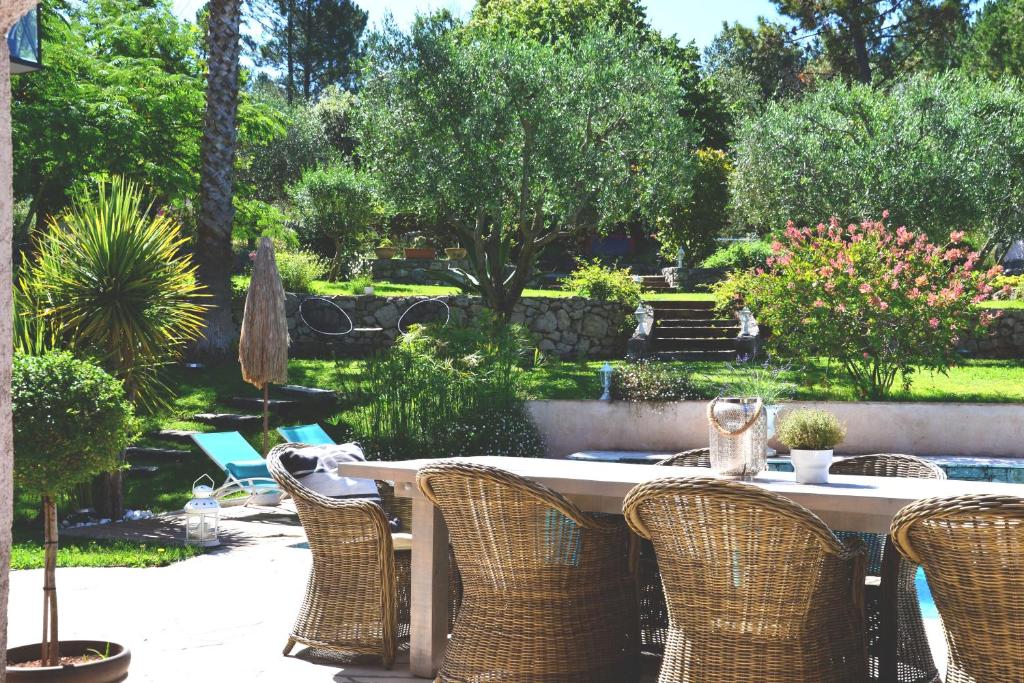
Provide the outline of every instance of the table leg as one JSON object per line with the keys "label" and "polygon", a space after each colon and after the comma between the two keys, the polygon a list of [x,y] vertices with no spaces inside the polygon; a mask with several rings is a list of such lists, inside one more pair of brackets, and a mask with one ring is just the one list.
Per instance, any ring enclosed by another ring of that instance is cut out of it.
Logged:
{"label": "table leg", "polygon": [[893,544],[891,537],[887,536],[884,547],[880,575],[880,627],[879,680],[883,683],[896,683],[898,675],[898,640],[900,636],[898,626],[899,588],[899,572],[900,556]]}
{"label": "table leg", "polygon": [[417,676],[433,678],[439,666],[447,643],[449,598],[449,536],[443,517],[430,501],[417,490],[413,494],[413,532],[412,549],[410,651],[410,671]]}

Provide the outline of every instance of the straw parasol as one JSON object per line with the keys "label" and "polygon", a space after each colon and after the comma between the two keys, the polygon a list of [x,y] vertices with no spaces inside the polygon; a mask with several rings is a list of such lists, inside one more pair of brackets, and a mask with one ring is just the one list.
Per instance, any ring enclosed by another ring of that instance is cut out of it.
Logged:
{"label": "straw parasol", "polygon": [[269,420],[268,405],[268,384],[273,383],[283,383],[287,381],[288,344],[288,330],[285,309],[285,294],[276,263],[272,241],[264,236],[260,241],[246,298],[239,345],[239,358],[243,379],[263,390],[263,432],[262,453],[266,456]]}

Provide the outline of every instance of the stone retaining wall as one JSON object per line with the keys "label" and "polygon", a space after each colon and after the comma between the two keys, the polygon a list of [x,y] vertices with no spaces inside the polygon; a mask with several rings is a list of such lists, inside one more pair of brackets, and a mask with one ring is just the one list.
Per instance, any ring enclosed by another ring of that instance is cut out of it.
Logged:
{"label": "stone retaining wall", "polygon": [[[352,319],[357,330],[343,336],[329,336],[315,333],[306,322],[325,332],[348,330],[347,320],[322,301],[302,305],[303,316],[298,316],[300,304],[312,295],[290,293],[285,297],[291,343],[290,353],[293,357],[316,358],[339,356],[364,356],[392,345],[398,335],[397,325],[401,316],[415,304],[423,301],[404,318],[402,325],[405,330],[411,323],[444,320],[446,310],[436,301],[443,301],[450,307],[453,320],[469,320],[486,310],[479,297],[453,296],[432,298],[420,296],[410,297],[346,296],[325,297],[343,310]],[[573,297],[569,298],[531,298],[521,300],[513,312],[512,321],[526,325],[533,334],[542,352],[562,358],[623,358],[629,330],[623,330],[623,323],[632,311],[617,304]],[[380,331],[358,331],[359,328],[381,328]]]}
{"label": "stone retaining wall", "polygon": [[377,282],[390,282],[404,284],[418,284],[451,285],[452,281],[447,272],[451,266],[463,269],[468,268],[468,262],[463,260],[417,259],[374,259],[371,265],[371,272],[373,280]]}
{"label": "stone retaining wall", "polygon": [[993,323],[979,338],[965,340],[960,346],[973,357],[988,358],[1024,358],[1024,309],[1002,309],[1000,318]]}

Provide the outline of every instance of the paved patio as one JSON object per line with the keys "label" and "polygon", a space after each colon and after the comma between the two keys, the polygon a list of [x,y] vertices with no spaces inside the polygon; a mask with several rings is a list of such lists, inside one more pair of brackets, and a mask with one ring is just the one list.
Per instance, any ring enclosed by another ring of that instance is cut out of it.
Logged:
{"label": "paved patio", "polygon": [[[266,681],[297,683],[386,683],[419,679],[410,675],[404,652],[391,672],[383,669],[375,659],[319,660],[309,652],[296,649],[296,656],[282,657],[281,652],[303,592],[309,566],[309,554],[298,519],[287,510],[270,508],[232,508],[225,511],[224,532],[229,541],[222,549],[168,567],[147,569],[107,568],[74,568],[57,570],[61,638],[108,639],[128,645],[133,655],[130,678],[133,683],[163,683],[197,675],[235,682]],[[41,570],[12,572],[9,617],[9,641],[12,646],[37,642],[41,628]],[[180,537],[180,526],[175,516],[162,516],[158,519],[73,530],[76,535],[103,538],[118,536],[152,540]],[[640,675],[635,683],[654,683],[655,674]],[[929,630],[941,639],[938,623],[928,623]],[[933,640],[937,661],[942,656]]]}

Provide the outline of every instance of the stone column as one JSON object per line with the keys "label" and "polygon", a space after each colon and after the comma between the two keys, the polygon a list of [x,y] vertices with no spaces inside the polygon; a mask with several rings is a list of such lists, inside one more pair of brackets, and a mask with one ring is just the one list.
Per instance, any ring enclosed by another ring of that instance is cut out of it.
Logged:
{"label": "stone column", "polygon": [[37,4],[37,0],[0,0],[0,683],[6,679],[7,613],[11,543],[13,484],[13,451],[10,384],[12,365],[12,327],[13,321],[11,244],[13,225],[13,163],[10,114],[11,102],[10,79],[10,57],[6,36],[10,28],[25,14]]}

